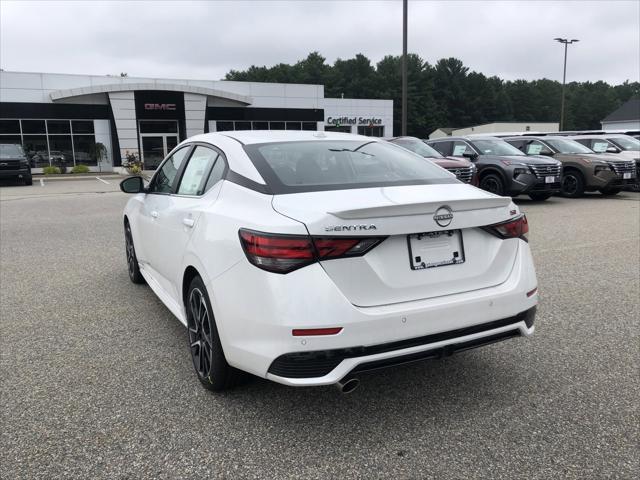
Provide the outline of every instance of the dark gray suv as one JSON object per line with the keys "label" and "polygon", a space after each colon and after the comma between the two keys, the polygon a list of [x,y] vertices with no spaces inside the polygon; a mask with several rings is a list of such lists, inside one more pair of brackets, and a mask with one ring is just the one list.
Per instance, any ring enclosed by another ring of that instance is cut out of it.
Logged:
{"label": "dark gray suv", "polygon": [[545,200],[554,194],[560,191],[562,171],[561,163],[551,158],[543,156],[528,156],[516,148],[497,137],[466,136],[464,137],[446,137],[427,141],[428,144],[445,156],[464,157],[470,159],[478,168],[479,187],[490,192],[500,195],[517,196],[524,193],[534,200]]}

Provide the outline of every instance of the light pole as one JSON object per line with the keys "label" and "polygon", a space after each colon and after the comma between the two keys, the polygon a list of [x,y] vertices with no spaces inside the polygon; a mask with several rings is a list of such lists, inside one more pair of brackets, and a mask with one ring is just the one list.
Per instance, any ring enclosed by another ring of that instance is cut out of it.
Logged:
{"label": "light pole", "polygon": [[402,137],[407,135],[407,9],[408,0],[403,0],[403,43],[402,66],[402,106],[401,133]]}
{"label": "light pole", "polygon": [[580,41],[577,39],[573,39],[569,40],[565,38],[555,38],[554,40],[560,43],[564,44],[564,61],[563,78],[561,98],[561,109],[559,126],[559,130],[562,131],[564,126],[564,120],[565,98],[565,88],[566,76],[567,54],[567,49],[568,45]]}

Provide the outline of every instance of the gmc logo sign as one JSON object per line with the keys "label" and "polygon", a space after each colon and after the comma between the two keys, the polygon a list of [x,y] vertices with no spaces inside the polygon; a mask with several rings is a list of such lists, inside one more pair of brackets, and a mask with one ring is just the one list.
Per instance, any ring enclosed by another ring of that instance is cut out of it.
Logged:
{"label": "gmc logo sign", "polygon": [[156,110],[171,111],[175,111],[176,109],[176,104],[170,103],[163,103],[161,104],[157,103],[145,103],[144,105],[144,109],[147,110]]}

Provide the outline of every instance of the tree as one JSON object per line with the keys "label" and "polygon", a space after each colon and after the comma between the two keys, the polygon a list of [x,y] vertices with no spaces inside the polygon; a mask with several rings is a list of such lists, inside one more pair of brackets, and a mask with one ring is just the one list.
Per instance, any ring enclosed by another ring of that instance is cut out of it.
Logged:
{"label": "tree", "polygon": [[[561,83],[549,79],[504,81],[496,76],[488,77],[479,72],[471,71],[457,58],[440,59],[432,66],[416,54],[408,54],[408,134],[424,138],[437,127],[459,127],[499,121],[533,122],[555,122],[559,120]],[[349,59],[338,59],[330,66],[319,52],[315,51],[293,65],[281,63],[273,66],[252,66],[245,70],[232,70],[224,76],[226,80],[286,83],[324,84],[326,97],[389,99],[394,101],[394,131],[400,132],[401,106],[401,56],[387,55],[374,66],[366,56],[359,54]],[[627,82],[614,86],[601,82],[572,82],[567,85],[566,96],[567,109],[565,122],[567,129],[588,129],[600,127],[600,120],[629,99],[640,94],[640,82]]]}

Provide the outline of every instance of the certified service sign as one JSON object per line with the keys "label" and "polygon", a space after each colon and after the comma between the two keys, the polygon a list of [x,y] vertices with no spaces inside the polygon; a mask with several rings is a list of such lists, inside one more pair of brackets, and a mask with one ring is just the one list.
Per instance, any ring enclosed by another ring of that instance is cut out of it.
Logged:
{"label": "certified service sign", "polygon": [[453,213],[450,207],[446,206],[442,206],[436,211],[433,218],[438,225],[442,227],[446,227],[450,225],[452,221],[453,217]]}

